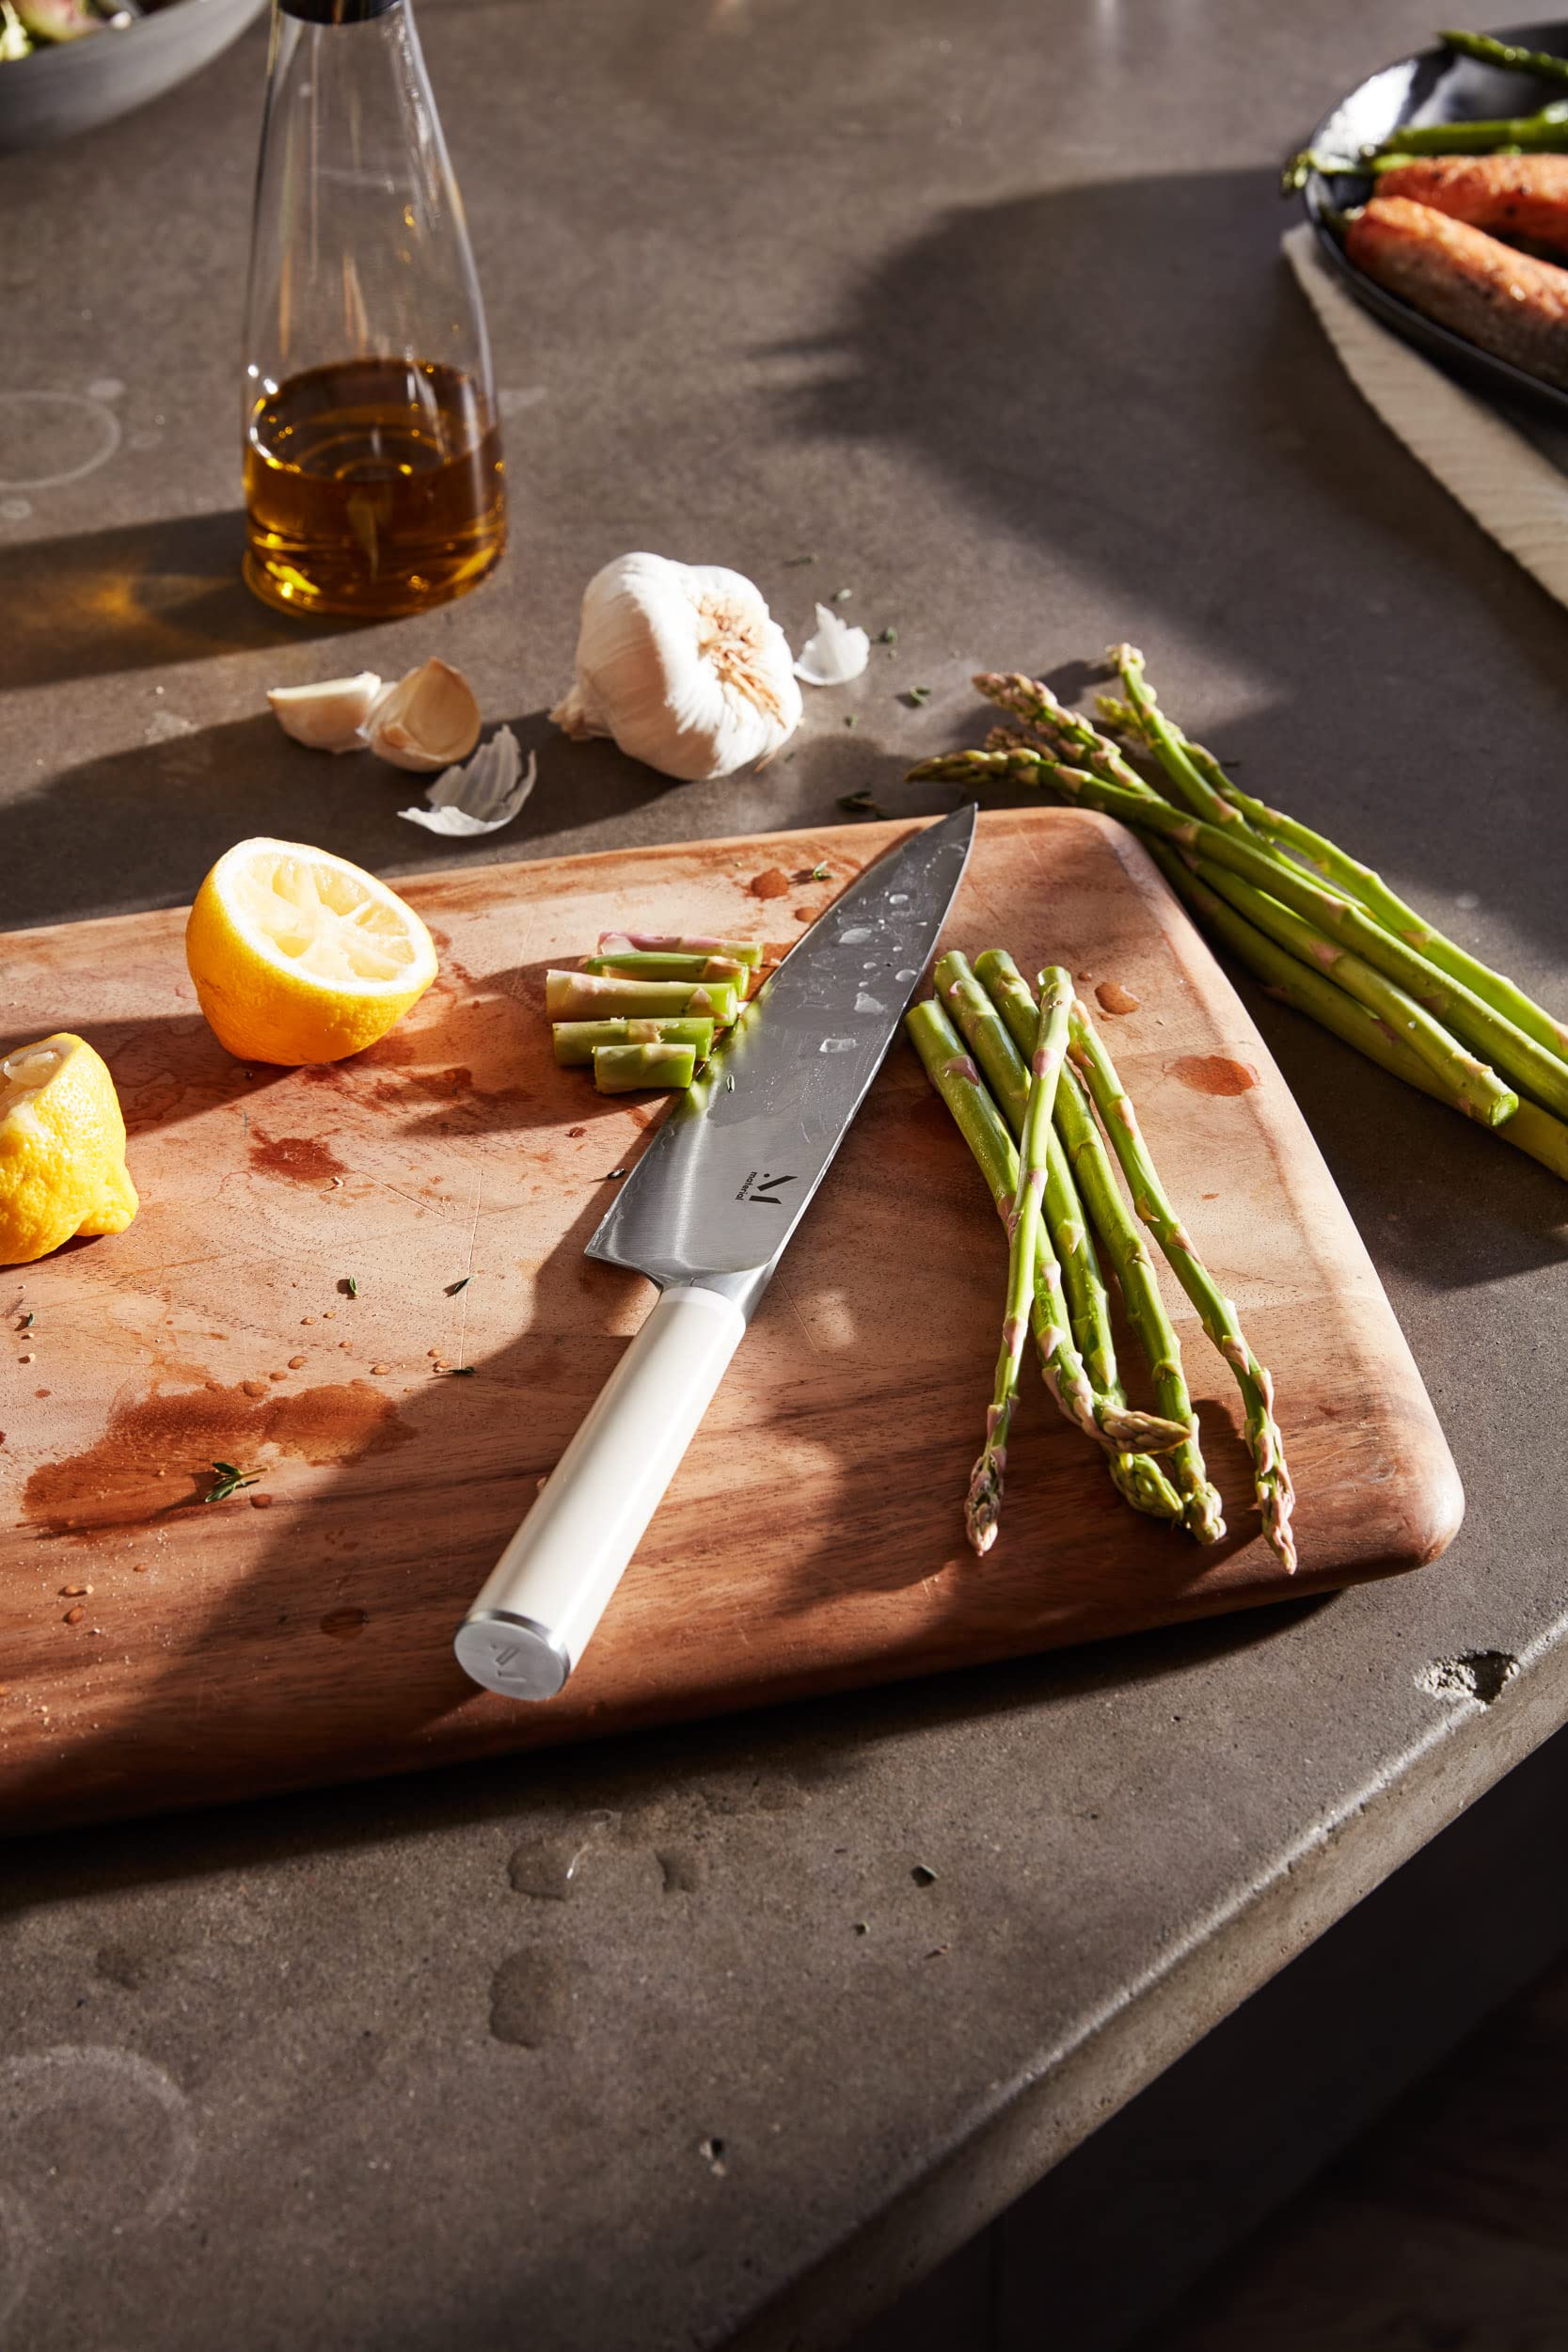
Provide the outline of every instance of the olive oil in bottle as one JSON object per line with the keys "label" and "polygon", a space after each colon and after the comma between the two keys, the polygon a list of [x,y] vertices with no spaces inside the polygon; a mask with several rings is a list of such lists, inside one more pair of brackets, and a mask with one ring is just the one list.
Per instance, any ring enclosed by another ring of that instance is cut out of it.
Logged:
{"label": "olive oil in bottle", "polygon": [[255,402],[245,453],[248,583],[262,599],[285,609],[386,617],[427,609],[470,589],[494,567],[505,547],[504,471],[499,433],[482,391],[466,373],[437,363],[369,357],[311,369],[291,378]]}
{"label": "olive oil in bottle", "polygon": [[462,210],[408,0],[275,0],[247,295],[243,416],[247,584],[277,608],[376,619],[427,610],[476,585],[500,559],[506,537],[503,467],[485,324]]}

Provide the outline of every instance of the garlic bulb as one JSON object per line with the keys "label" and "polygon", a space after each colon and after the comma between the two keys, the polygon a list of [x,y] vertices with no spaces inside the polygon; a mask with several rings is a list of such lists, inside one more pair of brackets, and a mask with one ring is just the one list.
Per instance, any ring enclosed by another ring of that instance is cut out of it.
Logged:
{"label": "garlic bulb", "polygon": [[383,684],[378,675],[366,671],[356,675],[309,685],[268,690],[267,700],[285,733],[307,747],[340,753],[363,748],[362,729]]}
{"label": "garlic bulb", "polygon": [[472,689],[463,672],[434,657],[386,688],[374,701],[363,724],[363,738],[371,750],[388,763],[408,771],[435,772],[465,759],[475,748],[481,729],[481,711]]}
{"label": "garlic bulb", "polygon": [[576,683],[550,715],[573,738],[610,736],[624,752],[681,781],[712,780],[769,758],[796,729],[803,708],[787,643],[756,587],[742,576],[721,566],[689,566],[641,551],[616,559],[597,572],[585,592],[576,660]]}
{"label": "garlic bulb", "polygon": [[811,686],[823,687],[846,683],[864,673],[869,658],[869,638],[865,630],[846,622],[829,607],[818,602],[816,607],[817,627],[794,666],[795,675]]}

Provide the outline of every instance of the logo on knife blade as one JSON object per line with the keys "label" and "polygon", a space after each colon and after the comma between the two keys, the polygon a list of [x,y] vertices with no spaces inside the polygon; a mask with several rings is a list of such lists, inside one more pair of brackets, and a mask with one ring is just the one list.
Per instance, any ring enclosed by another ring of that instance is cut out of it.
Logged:
{"label": "logo on knife blade", "polygon": [[777,1197],[777,1188],[800,1179],[790,1174],[761,1173],[753,1169],[749,1174],[736,1195],[737,1200],[762,1205],[776,1206],[785,1205]]}

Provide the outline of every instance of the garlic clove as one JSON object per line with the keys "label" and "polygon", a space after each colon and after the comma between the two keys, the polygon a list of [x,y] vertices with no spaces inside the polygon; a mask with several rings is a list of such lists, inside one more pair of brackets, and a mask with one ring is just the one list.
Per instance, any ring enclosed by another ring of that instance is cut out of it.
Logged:
{"label": "garlic clove", "polygon": [[847,623],[828,607],[818,602],[816,607],[817,627],[794,665],[794,675],[812,686],[828,687],[847,683],[864,672],[869,659],[869,639],[865,629]]}
{"label": "garlic clove", "polygon": [[596,574],[585,591],[573,686],[550,716],[575,739],[607,734],[629,755],[679,781],[713,780],[770,758],[799,723],[803,707],[786,640],[753,582],[722,566],[686,566],[644,550],[616,559]]}
{"label": "garlic clove", "polygon": [[498,831],[512,821],[531,793],[537,777],[537,755],[531,753],[524,771],[520,749],[513,730],[505,725],[464,764],[448,769],[427,788],[424,807],[414,806],[398,811],[401,817],[448,837],[471,837]]}
{"label": "garlic clove", "polygon": [[362,730],[383,684],[378,675],[368,671],[351,676],[301,686],[268,690],[267,700],[280,725],[290,737],[308,747],[337,753],[364,748]]}
{"label": "garlic clove", "polygon": [[406,771],[435,772],[465,759],[476,748],[482,723],[479,705],[466,675],[437,658],[432,658],[382,690],[363,723],[363,736],[371,750],[383,759]]}

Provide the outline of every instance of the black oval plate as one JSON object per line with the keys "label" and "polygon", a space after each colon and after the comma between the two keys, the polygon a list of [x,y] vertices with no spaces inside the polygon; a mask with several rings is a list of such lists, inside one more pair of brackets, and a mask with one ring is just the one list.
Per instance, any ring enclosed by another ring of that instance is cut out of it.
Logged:
{"label": "black oval plate", "polygon": [[[1321,151],[1349,155],[1381,141],[1404,125],[1505,118],[1528,113],[1553,99],[1568,99],[1568,82],[1544,84],[1532,76],[1488,66],[1439,47],[1401,59],[1370,76],[1345,96],[1313,131],[1308,145]],[[1352,294],[1379,320],[1475,389],[1568,423],[1568,394],[1479,348],[1377,283],[1350,261],[1328,215],[1366,200],[1372,188],[1371,174],[1310,175],[1303,195],[1323,258]],[[1568,23],[1558,21],[1497,29],[1496,39],[1568,58]]]}

